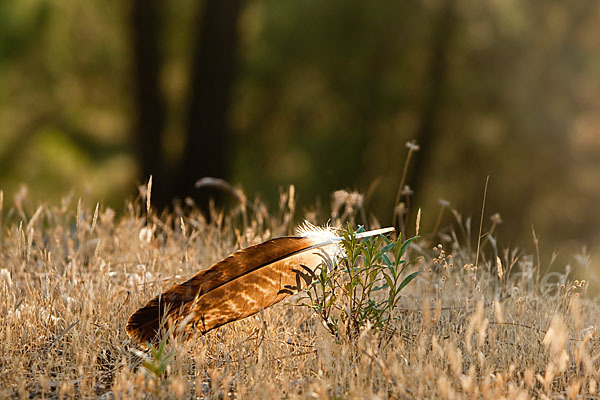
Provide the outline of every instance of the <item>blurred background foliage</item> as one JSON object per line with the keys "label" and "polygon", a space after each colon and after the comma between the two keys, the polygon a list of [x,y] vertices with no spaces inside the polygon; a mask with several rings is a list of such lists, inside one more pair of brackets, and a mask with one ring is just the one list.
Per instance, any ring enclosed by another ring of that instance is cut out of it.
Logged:
{"label": "blurred background foliage", "polygon": [[168,205],[174,197],[192,196],[204,201],[192,183],[203,176],[219,176],[276,206],[280,188],[294,183],[301,207],[328,206],[331,192],[339,188],[368,194],[366,208],[384,224],[389,223],[410,139],[420,144],[406,181],[414,192],[413,203],[423,208],[423,228],[434,225],[441,197],[462,213],[478,219],[486,175],[490,175],[487,210],[503,215],[500,239],[504,246],[531,243],[531,225],[535,227],[545,250],[600,244],[600,23],[600,3],[595,0],[549,0],[530,2],[515,0],[384,0],[373,2],[354,0],[225,0],[219,1],[161,0],[17,0],[0,2],[0,185],[9,203],[26,182],[32,200],[56,201],[69,191],[120,209],[152,172],[156,206]]}

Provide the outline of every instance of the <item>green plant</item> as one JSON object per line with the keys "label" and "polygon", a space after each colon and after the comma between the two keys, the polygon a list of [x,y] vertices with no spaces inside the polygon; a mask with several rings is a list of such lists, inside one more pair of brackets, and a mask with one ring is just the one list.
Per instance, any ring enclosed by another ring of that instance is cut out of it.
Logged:
{"label": "green plant", "polygon": [[340,243],[344,253],[335,260],[326,257],[314,281],[308,286],[307,291],[308,307],[312,308],[323,321],[328,330],[341,342],[355,340],[364,329],[368,327],[387,332],[402,290],[419,274],[420,270],[406,275],[405,271],[412,262],[405,259],[409,244],[418,237],[413,237],[402,242],[401,234],[394,242],[384,235],[363,240],[357,239],[356,234],[365,231],[361,226],[356,232],[349,226],[341,232],[343,239]]}
{"label": "green plant", "polygon": [[156,381],[167,383],[165,376],[166,370],[174,355],[174,352],[165,353],[166,339],[163,339],[156,348],[151,342],[147,344],[149,350],[148,354],[135,349],[133,350],[136,355],[142,359],[142,367],[145,374]]}

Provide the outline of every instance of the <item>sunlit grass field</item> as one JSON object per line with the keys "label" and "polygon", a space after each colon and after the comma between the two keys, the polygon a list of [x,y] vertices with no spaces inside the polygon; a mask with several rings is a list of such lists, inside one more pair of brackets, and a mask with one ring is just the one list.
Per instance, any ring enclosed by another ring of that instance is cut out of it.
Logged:
{"label": "sunlit grass field", "polygon": [[[477,228],[455,211],[453,225],[421,233],[408,249],[408,258],[415,260],[410,270],[423,272],[404,289],[388,331],[365,329],[355,341],[337,341],[308,307],[298,307],[301,296],[296,295],[256,315],[183,342],[168,341],[162,354],[153,356],[130,340],[124,328],[130,314],[164,289],[213,264],[233,251],[275,237],[293,233],[294,223],[306,218],[319,225],[314,213],[299,213],[295,208],[293,190],[283,192],[279,207],[271,211],[258,202],[243,202],[224,213],[213,210],[209,223],[193,205],[185,204],[168,214],[157,215],[147,204],[144,192],[120,214],[102,205],[91,205],[74,197],[66,197],[61,204],[29,205],[26,199],[16,202],[14,208],[0,207],[0,398],[99,398],[103,399],[304,398],[343,399],[347,398],[458,399],[598,398],[600,351],[597,328],[600,318],[600,303],[595,293],[588,293],[588,282],[574,280],[567,269],[561,273],[551,272],[533,256],[522,250],[497,248],[493,235],[483,235],[477,247]],[[360,195],[338,192],[334,197],[332,224],[363,224],[366,216]],[[495,222],[485,218],[482,233],[492,231]],[[164,367],[164,374],[152,374],[152,369]],[[415,234],[415,221],[405,228]],[[377,228],[379,223],[371,219],[368,228]],[[581,257],[581,271],[585,271],[586,257]]]}

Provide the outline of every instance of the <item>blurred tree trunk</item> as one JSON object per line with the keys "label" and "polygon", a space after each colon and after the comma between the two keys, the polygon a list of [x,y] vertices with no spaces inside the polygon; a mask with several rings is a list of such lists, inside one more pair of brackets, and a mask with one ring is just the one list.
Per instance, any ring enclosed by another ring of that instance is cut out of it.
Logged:
{"label": "blurred tree trunk", "polygon": [[415,205],[413,212],[416,213],[419,204],[418,199],[422,194],[421,188],[427,173],[427,167],[430,163],[431,155],[435,150],[435,142],[441,130],[437,127],[439,113],[443,100],[444,93],[448,72],[448,58],[454,29],[457,17],[455,0],[443,0],[439,12],[432,35],[430,53],[429,71],[427,76],[429,80],[429,85],[427,89],[419,118],[419,122],[416,133],[416,139],[421,148],[415,155],[415,162],[409,173],[407,182],[414,192],[413,204]]}
{"label": "blurred tree trunk", "polygon": [[199,15],[201,30],[196,44],[190,87],[186,133],[186,141],[181,168],[177,177],[175,195],[180,198],[187,196],[194,198],[199,206],[206,210],[210,193],[196,189],[194,185],[198,179],[208,176],[227,179],[231,157],[230,130],[228,124],[228,115],[232,85],[234,78],[235,55],[238,41],[237,29],[242,0],[223,0],[215,1],[207,0]]}
{"label": "blurred tree trunk", "polygon": [[160,23],[160,0],[133,0],[131,6],[131,34],[134,58],[135,104],[136,111],[135,134],[135,142],[138,159],[140,163],[140,182],[146,182],[151,174],[155,183],[153,193],[153,201],[159,206],[165,206],[169,201],[166,186],[164,182],[162,143],[161,138],[165,122],[164,102],[160,88],[160,77],[161,57],[159,49]]}

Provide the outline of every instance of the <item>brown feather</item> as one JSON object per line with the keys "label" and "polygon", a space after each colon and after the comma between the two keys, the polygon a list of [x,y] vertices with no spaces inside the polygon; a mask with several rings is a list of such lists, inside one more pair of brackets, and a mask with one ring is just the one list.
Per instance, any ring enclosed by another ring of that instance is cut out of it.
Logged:
{"label": "brown feather", "polygon": [[169,328],[177,325],[188,337],[195,329],[203,334],[222,325],[250,316],[280,301],[309,283],[314,270],[322,261],[318,247],[338,246],[320,238],[310,237],[284,237],[275,239],[237,251],[209,268],[198,273],[188,280],[169,289],[151,300],[130,317],[126,327],[128,334],[140,343],[157,341],[162,323]]}

